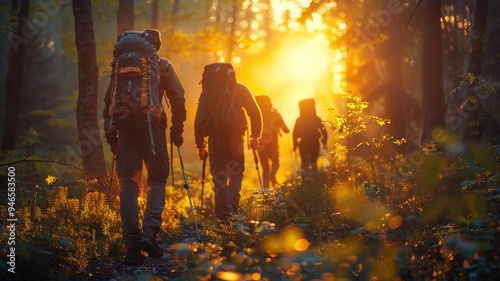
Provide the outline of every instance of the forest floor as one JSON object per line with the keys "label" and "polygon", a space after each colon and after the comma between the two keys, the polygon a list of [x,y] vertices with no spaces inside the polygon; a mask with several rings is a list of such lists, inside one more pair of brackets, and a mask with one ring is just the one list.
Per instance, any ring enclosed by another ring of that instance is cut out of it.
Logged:
{"label": "forest floor", "polygon": [[121,257],[117,259],[111,259],[108,261],[91,261],[86,268],[80,272],[71,276],[68,280],[73,281],[120,281],[143,280],[172,280],[181,275],[177,270],[178,266],[176,263],[174,250],[169,246],[179,243],[192,244],[196,239],[196,233],[193,227],[183,224],[182,230],[184,234],[178,235],[174,235],[162,238],[159,242],[165,251],[165,255],[160,258],[153,258],[147,257],[142,265],[138,266],[129,266],[124,264]]}

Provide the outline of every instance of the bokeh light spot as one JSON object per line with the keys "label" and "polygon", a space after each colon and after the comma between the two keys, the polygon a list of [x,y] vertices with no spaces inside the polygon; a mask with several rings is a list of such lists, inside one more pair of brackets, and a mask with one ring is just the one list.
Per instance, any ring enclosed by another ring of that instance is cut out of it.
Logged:
{"label": "bokeh light spot", "polygon": [[302,252],[303,251],[307,250],[309,244],[308,240],[304,239],[298,239],[295,243],[295,250]]}
{"label": "bokeh light spot", "polygon": [[391,229],[395,229],[400,227],[402,224],[403,220],[402,216],[398,216],[400,215],[392,217],[389,221],[389,226]]}

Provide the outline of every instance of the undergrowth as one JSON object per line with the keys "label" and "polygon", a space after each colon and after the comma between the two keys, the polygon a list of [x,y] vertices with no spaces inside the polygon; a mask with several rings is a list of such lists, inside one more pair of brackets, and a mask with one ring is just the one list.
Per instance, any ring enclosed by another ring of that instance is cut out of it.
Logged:
{"label": "undergrowth", "polygon": [[[174,250],[178,280],[497,280],[500,276],[499,213],[500,203],[500,147],[493,145],[469,145],[469,153],[455,154],[447,151],[453,136],[439,138],[409,153],[379,154],[383,145],[399,145],[405,142],[386,135],[358,144],[353,143],[354,136],[370,128],[358,120],[371,120],[382,126],[389,121],[374,117],[362,119],[367,104],[346,95],[347,116],[338,115],[326,123],[336,134],[332,150],[325,154],[328,165],[317,171],[300,171],[299,175],[274,188],[247,190],[241,202],[241,213],[227,224],[213,219],[213,197],[208,178],[202,200],[199,177],[188,173],[191,185],[189,198],[180,181],[168,187],[160,239],[170,236],[182,235],[182,224],[191,224],[196,217],[202,239],[196,242],[180,241],[170,246]],[[32,182],[18,191],[16,237],[17,270],[23,280],[67,280],[68,276],[85,268],[93,260],[112,262],[124,256],[117,199],[96,191],[94,182],[82,182],[72,168],[61,168],[57,163],[27,163],[22,167],[31,173],[19,177],[18,182]],[[356,148],[372,144],[376,151],[373,155],[355,156]],[[1,194],[0,217],[6,226],[7,217],[7,196]],[[3,226],[0,242],[1,256],[6,257],[8,232]],[[142,192],[139,199],[140,209],[144,210],[145,197]],[[204,210],[190,208],[192,199],[197,207],[204,203]],[[6,264],[2,263],[2,279],[7,278]]]}

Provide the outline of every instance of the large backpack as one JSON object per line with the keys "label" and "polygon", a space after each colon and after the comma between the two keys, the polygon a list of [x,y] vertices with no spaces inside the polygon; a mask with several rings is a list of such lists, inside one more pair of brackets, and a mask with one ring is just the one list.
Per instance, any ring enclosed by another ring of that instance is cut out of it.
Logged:
{"label": "large backpack", "polygon": [[296,123],[294,134],[299,137],[303,140],[317,140],[321,137],[322,133],[323,124],[321,119],[317,115],[315,105],[315,101],[313,98],[310,98],[299,101],[299,118],[297,118]]}
{"label": "large backpack", "polygon": [[196,118],[197,126],[201,126],[203,136],[224,135],[235,133],[243,133],[247,127],[246,118],[242,106],[241,92],[239,92],[234,70],[231,64],[222,62],[205,65],[201,83],[202,85],[202,92],[199,99],[198,109]]}
{"label": "large backpack", "polygon": [[313,98],[309,98],[307,99],[301,100],[299,103],[299,108],[300,116],[302,117],[311,118],[316,117],[316,114],[315,101]]}
{"label": "large backpack", "polygon": [[273,110],[272,106],[272,102],[269,96],[265,95],[257,95],[259,96],[255,96],[255,99],[260,108],[262,112],[267,111],[265,112],[269,112]]}
{"label": "large backpack", "polygon": [[112,70],[111,75],[111,91],[110,100],[111,108],[110,127],[114,125],[119,130],[135,130],[139,126],[143,126],[147,123],[150,136],[153,154],[157,154],[155,152],[151,122],[156,121],[160,122],[163,109],[161,101],[159,82],[159,55],[156,47],[158,43],[154,37],[146,31],[139,31],[133,30],[125,32],[119,36],[113,50],[113,59],[111,63]]}

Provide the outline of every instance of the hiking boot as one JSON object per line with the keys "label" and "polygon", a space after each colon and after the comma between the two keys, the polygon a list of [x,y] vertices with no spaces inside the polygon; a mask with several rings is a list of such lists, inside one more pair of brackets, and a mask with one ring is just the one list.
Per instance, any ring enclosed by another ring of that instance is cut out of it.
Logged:
{"label": "hiking boot", "polygon": [[145,230],[143,236],[141,240],[141,248],[147,253],[149,257],[155,258],[162,257],[164,253],[162,248],[158,243],[156,237],[156,232],[152,230]]}
{"label": "hiking boot", "polygon": [[145,258],[140,249],[127,249],[127,253],[123,261],[124,264],[131,266],[137,266],[142,264],[143,263]]}
{"label": "hiking boot", "polygon": [[272,186],[273,188],[279,186],[280,186],[280,184],[276,179],[274,176],[270,181],[271,188]]}

